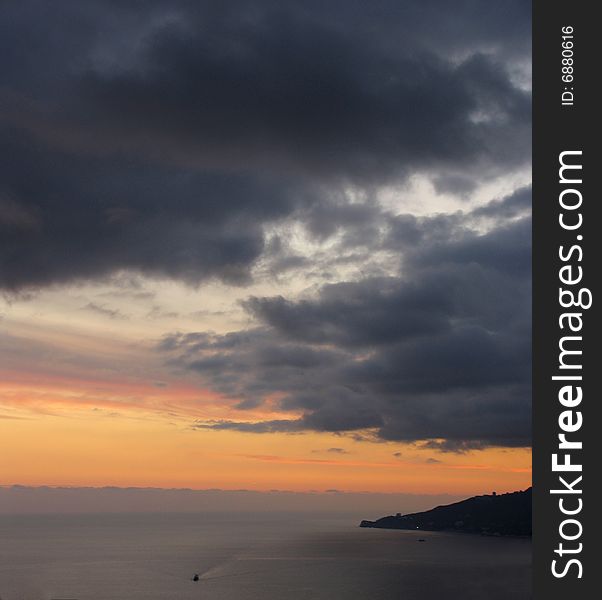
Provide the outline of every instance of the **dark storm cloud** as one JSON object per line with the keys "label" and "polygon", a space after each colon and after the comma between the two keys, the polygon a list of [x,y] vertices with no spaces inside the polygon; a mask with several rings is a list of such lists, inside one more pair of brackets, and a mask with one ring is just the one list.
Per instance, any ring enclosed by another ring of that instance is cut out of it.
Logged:
{"label": "dark storm cloud", "polygon": [[[305,219],[312,234],[322,238],[341,228],[369,239],[370,229],[360,227],[361,208],[350,208],[344,221],[332,222],[349,203],[342,191],[349,183],[367,190],[385,182],[402,182],[410,173],[423,172],[445,187],[468,189],[476,181],[528,163],[529,152],[530,100],[509,74],[528,53],[529,10],[527,2],[488,3],[310,2],[89,2],[28,0],[2,4],[0,19],[1,92],[3,161],[0,190],[0,286],[12,290],[105,276],[122,269],[195,283],[209,277],[244,283],[265,248],[265,225],[287,218]],[[285,256],[272,268],[285,270],[303,264],[303,257]],[[331,225],[319,218],[331,213]]]}
{"label": "dark storm cloud", "polygon": [[126,162],[104,157],[84,157],[57,151],[49,153],[46,145],[11,133],[0,142],[3,158],[0,174],[7,201],[0,203],[0,280],[4,288],[13,289],[109,275],[118,270],[132,270],[152,275],[173,277],[193,283],[214,275],[231,282],[241,282],[248,278],[249,270],[264,248],[263,223],[281,218],[310,200],[305,189],[301,190],[291,183],[284,188],[277,179],[271,180],[242,175],[191,171],[177,167],[155,166],[131,160]]}
{"label": "dark storm cloud", "polygon": [[282,409],[302,415],[296,419],[263,423],[227,422],[202,424],[207,428],[262,432],[311,430],[337,432],[372,429],[380,440],[403,441],[429,440],[428,447],[436,450],[463,452],[492,445],[513,447],[530,444],[530,218],[515,220],[480,234],[459,225],[473,216],[455,216],[416,220],[400,219],[415,228],[414,245],[406,249],[400,275],[324,286],[313,299],[292,301],[284,298],[250,298],[245,307],[262,325],[252,330],[221,336],[209,334],[175,334],[165,337],[161,347],[171,355],[173,364],[198,372],[211,388],[256,406],[276,396]]}
{"label": "dark storm cloud", "polygon": [[249,299],[245,304],[251,314],[272,326],[288,337],[305,342],[347,346],[391,343],[402,338],[447,330],[446,307],[448,298],[431,294],[422,287],[411,282],[406,285],[396,277],[326,285],[317,301],[289,301],[282,297]]}
{"label": "dark storm cloud", "polygon": [[[76,92],[83,100],[82,105],[66,106],[70,116],[66,126],[93,133],[97,144],[117,143],[154,157],[232,169],[242,165],[269,171],[276,169],[296,175],[331,180],[341,178],[365,185],[403,177],[416,170],[443,169],[487,177],[523,164],[529,153],[528,145],[517,146],[516,138],[525,139],[530,127],[530,104],[528,95],[511,84],[502,66],[486,55],[471,56],[458,65],[431,55],[389,57],[370,47],[358,47],[357,40],[284,21],[246,34],[235,50],[231,48],[232,40],[211,40],[198,35],[180,37],[177,30],[156,38],[142,66],[121,73],[86,72]],[[148,147],[149,138],[161,145]]]}
{"label": "dark storm cloud", "polygon": [[[418,219],[409,215],[389,218],[389,230],[383,242],[387,248],[399,250],[403,255],[403,277],[374,278],[326,285],[321,290],[319,297],[309,300],[290,301],[282,297],[249,299],[244,305],[250,313],[288,338],[315,344],[334,344],[345,347],[382,345],[425,336],[448,335],[452,330],[451,316],[457,332],[460,323],[481,326],[485,329],[507,329],[513,325],[528,326],[530,294],[530,218],[497,226],[484,235],[463,228],[462,224],[481,212],[480,208],[466,216],[455,215]],[[486,206],[491,211],[521,198],[521,207],[527,206],[522,196],[529,198],[529,189]]]}
{"label": "dark storm cloud", "polygon": [[525,187],[517,190],[512,194],[501,199],[491,202],[472,211],[472,215],[476,217],[484,217],[498,219],[519,217],[529,213],[531,209],[531,187]]}

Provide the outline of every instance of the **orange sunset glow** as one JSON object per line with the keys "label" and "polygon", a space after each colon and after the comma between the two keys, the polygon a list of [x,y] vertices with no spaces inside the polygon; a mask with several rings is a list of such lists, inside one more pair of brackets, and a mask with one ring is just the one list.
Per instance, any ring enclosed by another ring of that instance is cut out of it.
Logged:
{"label": "orange sunset glow", "polygon": [[[469,494],[480,493],[483,489],[512,490],[530,486],[530,450],[493,448],[460,454],[436,452],[417,443],[370,441],[370,432],[365,430],[363,440],[351,435],[313,432],[256,434],[237,431],[212,431],[198,426],[221,420],[261,421],[278,418],[295,418],[295,413],[284,413],[269,402],[251,412],[236,407],[236,401],[206,388],[189,375],[176,376],[157,363],[149,342],[132,348],[126,332],[121,331],[121,339],[104,333],[91,340],[76,328],[58,335],[51,328],[35,330],[36,348],[52,359],[34,364],[17,355],[9,356],[1,373],[0,437],[3,449],[0,460],[5,483],[27,485],[153,487],[204,489],[208,488],[266,490],[275,488],[296,491],[339,489],[350,491]],[[90,366],[75,370],[61,354],[76,347],[78,360]],[[128,367],[132,361],[150,366],[136,371]],[[17,340],[21,328],[16,323],[9,332]],[[22,330],[31,335],[28,325]]]}

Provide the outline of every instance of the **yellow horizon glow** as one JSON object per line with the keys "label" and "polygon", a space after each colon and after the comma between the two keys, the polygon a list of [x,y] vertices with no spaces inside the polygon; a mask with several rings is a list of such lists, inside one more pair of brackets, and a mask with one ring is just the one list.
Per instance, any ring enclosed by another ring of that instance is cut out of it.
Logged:
{"label": "yellow horizon glow", "polygon": [[530,451],[526,449],[488,449],[463,455],[434,453],[411,444],[358,442],[348,437],[322,433],[286,434],[257,434],[228,431],[196,430],[181,421],[168,422],[156,415],[133,411],[118,416],[105,410],[86,412],[81,410],[70,415],[40,414],[0,420],[0,469],[3,474],[2,484],[102,487],[107,486],[205,489],[210,488],[263,490],[278,489],[296,491],[339,489],[344,491],[467,494],[524,489],[531,485]]}

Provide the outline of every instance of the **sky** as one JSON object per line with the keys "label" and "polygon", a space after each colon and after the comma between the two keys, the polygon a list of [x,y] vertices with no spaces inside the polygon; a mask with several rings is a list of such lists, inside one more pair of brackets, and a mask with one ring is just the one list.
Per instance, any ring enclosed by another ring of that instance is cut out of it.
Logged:
{"label": "sky", "polygon": [[324,2],[212,1],[25,0],[0,6],[0,485],[328,491],[456,495],[523,489],[530,485],[531,401],[531,145],[530,2],[354,0]]}

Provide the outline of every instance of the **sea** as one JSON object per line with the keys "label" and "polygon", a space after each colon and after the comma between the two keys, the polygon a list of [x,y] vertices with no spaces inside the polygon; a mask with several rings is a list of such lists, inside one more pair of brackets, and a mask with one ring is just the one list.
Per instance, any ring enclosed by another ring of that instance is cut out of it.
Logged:
{"label": "sea", "polygon": [[470,534],[368,529],[359,528],[356,516],[340,514],[274,513],[163,513],[0,516],[0,600],[460,600],[525,600],[531,598],[531,541],[527,539],[484,537]]}

